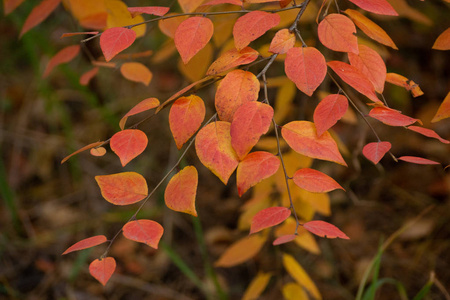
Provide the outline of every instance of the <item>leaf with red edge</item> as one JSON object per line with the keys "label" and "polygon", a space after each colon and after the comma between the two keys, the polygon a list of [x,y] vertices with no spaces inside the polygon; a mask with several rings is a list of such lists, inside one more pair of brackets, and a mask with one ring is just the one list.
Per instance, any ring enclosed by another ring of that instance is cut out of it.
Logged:
{"label": "leaf with red edge", "polygon": [[449,92],[439,107],[437,112],[433,118],[431,122],[434,123],[446,118],[449,118],[450,116],[450,92]]}
{"label": "leaf with red edge", "polygon": [[242,263],[250,259],[256,255],[260,251],[266,240],[266,238],[259,235],[250,235],[252,236],[245,237],[237,241],[230,246],[225,251],[214,264],[217,267],[231,267]]}
{"label": "leaf with red edge", "polygon": [[28,16],[21,30],[19,37],[20,38],[27,32],[34,27],[38,25],[46,19],[58,6],[61,0],[43,0],[41,3],[34,7]]}
{"label": "leaf with red edge", "polygon": [[234,114],[233,120],[231,124],[230,135],[231,133],[231,143],[239,158],[239,159],[243,159],[257,143],[263,134],[267,133],[271,123],[274,112],[272,107],[269,105],[261,102],[251,101],[243,104],[238,108]]}
{"label": "leaf with red edge", "polygon": [[99,142],[97,142],[89,144],[72,153],[64,158],[61,162],[61,164],[62,164],[68,160],[71,157],[77,154],[86,150],[88,150],[95,147],[99,146],[105,142],[101,141]]}
{"label": "leaf with red edge", "polygon": [[170,128],[178,149],[181,149],[184,143],[188,141],[196,131],[200,128],[205,116],[205,106],[203,100],[199,97],[195,95],[190,95],[192,96],[178,98],[171,107],[169,115],[169,122]]}
{"label": "leaf with red edge", "polygon": [[61,64],[70,62],[72,60],[79,54],[80,50],[80,46],[78,45],[74,45],[63,48],[62,50],[61,50],[50,59],[43,74],[43,78],[46,78],[55,67]]}
{"label": "leaf with red edge", "polygon": [[395,10],[389,3],[388,1],[384,0],[348,0],[358,6],[364,10],[374,13],[383,15],[398,16],[398,14]]}
{"label": "leaf with red edge", "polygon": [[231,145],[230,127],[231,123],[220,121],[211,123],[202,128],[197,134],[195,142],[196,153],[202,164],[210,170],[225,184],[227,184],[229,178],[238,165],[239,161],[235,152]]}
{"label": "leaf with red edge", "polygon": [[240,50],[248,46],[251,42],[255,40],[264,34],[269,30],[277,25],[280,21],[280,17],[279,15],[261,11],[253,11],[240,17],[236,22],[233,28],[233,35],[236,49]]}
{"label": "leaf with red edge", "polygon": [[386,81],[392,84],[402,87],[411,92],[411,93],[413,97],[417,97],[423,95],[423,91],[420,88],[418,84],[417,84],[413,81],[401,75],[394,73],[387,73],[386,76]]}
{"label": "leaf with red edge", "polygon": [[450,141],[446,140],[441,137],[434,131],[433,130],[417,126],[409,126],[408,129],[416,132],[428,137],[433,138],[434,138],[445,144],[449,144],[450,142]]}
{"label": "leaf with red edge", "polygon": [[154,221],[150,220],[142,219],[131,221],[123,225],[123,234],[127,239],[138,242],[143,243],[155,249],[158,249],[158,245],[164,231],[163,227],[158,223]]}
{"label": "leaf with red edge", "polygon": [[335,162],[342,165],[347,166],[339,151],[336,143],[329,133],[330,132],[324,132],[319,138],[317,135],[314,123],[307,121],[293,121],[283,126],[281,133],[283,137],[291,148],[295,151],[303,155],[314,158]]}
{"label": "leaf with red edge", "polygon": [[278,157],[268,152],[261,151],[257,151],[248,154],[239,164],[237,168],[237,183],[238,193],[240,197],[250,188],[258,183],[264,179],[268,178],[277,172],[280,165],[280,161]]}
{"label": "leaf with red edge", "polygon": [[355,67],[374,85],[375,91],[381,94],[383,91],[386,78],[387,71],[386,66],[381,56],[374,50],[367,46],[363,45],[359,45],[359,54],[348,53],[349,60],[351,65]]}
{"label": "leaf with red edge", "polygon": [[166,188],[164,196],[166,205],[169,208],[175,211],[182,212],[193,215],[193,216],[197,216],[195,205],[195,200],[198,183],[198,173],[195,167],[191,166],[187,166],[171,178]]}
{"label": "leaf with red edge", "polygon": [[235,111],[244,103],[257,100],[259,95],[260,85],[259,81],[253,73],[241,70],[235,70],[228,73],[218,86],[215,97],[215,105],[219,118],[224,121],[232,122]]}
{"label": "leaf with red edge", "polygon": [[98,235],[88,238],[84,239],[74,244],[64,251],[62,254],[63,255],[76,251],[77,251],[93,247],[101,244],[107,241],[107,238],[103,235]]}
{"label": "leaf with red edge", "polygon": [[212,0],[207,2],[201,5],[204,6],[212,6],[222,4],[230,4],[234,5],[241,6],[243,5],[242,0]]}
{"label": "leaf with red edge", "polygon": [[153,76],[152,72],[144,65],[142,63],[134,62],[128,62],[121,65],[120,71],[123,76],[130,81],[143,83],[144,85],[148,86]]}
{"label": "leaf with red edge", "polygon": [[269,207],[258,212],[252,219],[250,233],[251,234],[258,232],[262,230],[279,224],[286,220],[291,214],[291,209],[284,207]]}
{"label": "leaf with red edge", "polygon": [[288,50],[285,62],[285,71],[288,78],[296,84],[297,88],[309,96],[311,96],[313,93],[324,80],[327,70],[326,62],[324,56],[314,47],[295,47]]}
{"label": "leaf with red edge", "polygon": [[104,286],[105,286],[114,272],[116,268],[116,262],[114,258],[110,257],[105,257],[103,258],[94,260],[89,266],[89,271],[92,276],[96,279]]}
{"label": "leaf with red edge", "polygon": [[88,85],[90,81],[93,77],[95,77],[98,72],[99,68],[97,67],[95,67],[90,70],[82,74],[79,81],[80,84],[86,86],[84,85]]}
{"label": "leaf with red edge", "polygon": [[141,175],[135,172],[124,172],[120,173],[108,175],[94,176],[100,188],[102,196],[109,202],[115,205],[129,205],[140,201],[147,197],[148,193],[148,187],[145,178]]}
{"label": "leaf with red edge", "polygon": [[338,120],[342,118],[346,112],[348,108],[348,101],[346,97],[342,95],[336,94],[331,94],[322,99],[316,108],[314,112],[313,117],[317,132],[317,135],[320,136],[330,128],[336,124]]}
{"label": "leaf with red edge", "polygon": [[407,162],[418,164],[429,165],[438,165],[441,163],[424,158],[412,156],[401,156],[403,157],[399,157],[396,159],[401,160]]}
{"label": "leaf with red edge", "polygon": [[391,148],[391,143],[387,142],[373,142],[364,146],[362,152],[364,156],[375,164],[377,164],[383,157]]}
{"label": "leaf with red edge", "polygon": [[450,50],[450,27],[443,32],[439,35],[432,47],[432,49],[439,50]]}
{"label": "leaf with red edge", "polygon": [[275,35],[271,42],[269,49],[269,52],[280,54],[284,54],[285,53],[290,49],[294,47],[296,39],[295,34],[291,32],[287,29],[283,29],[279,31],[278,31]]}
{"label": "leaf with red edge", "polygon": [[319,39],[323,45],[330,49],[334,51],[347,52],[352,52],[358,55],[358,46],[356,34],[356,29],[354,24],[351,19],[341,14],[329,14],[319,23],[318,28],[318,35]]}
{"label": "leaf with red edge", "polygon": [[328,238],[333,238],[350,239],[347,235],[340,230],[334,225],[323,221],[311,221],[303,224],[303,227],[310,232],[318,236]]}
{"label": "leaf with red edge", "polygon": [[225,52],[215,61],[211,65],[208,70],[206,74],[209,75],[215,75],[241,65],[248,64],[254,61],[258,58],[259,54],[257,51],[249,47],[245,47],[245,48],[239,51],[234,48]]}
{"label": "leaf with red edge", "polygon": [[369,112],[369,116],[387,125],[394,126],[408,126],[420,120],[416,119],[415,119],[405,115],[398,111],[390,108],[384,107],[375,107]]}
{"label": "leaf with red edge", "polygon": [[136,33],[134,30],[120,27],[115,27],[108,29],[103,32],[100,37],[100,46],[107,63],[115,56],[122,51],[126,49],[133,44],[136,38]]}
{"label": "leaf with red edge", "polygon": [[127,8],[133,18],[138,15],[143,14],[147,14],[159,16],[164,16],[170,9],[169,7],[153,6],[148,6],[144,7],[129,7]]}
{"label": "leaf with red edge", "polygon": [[287,243],[292,241],[296,239],[297,235],[293,234],[288,234],[290,235],[284,235],[279,237],[274,240],[272,244],[275,246],[278,245]]}
{"label": "leaf with red edge", "polygon": [[25,1],[23,0],[5,0],[3,1],[4,7],[3,5],[4,10],[4,14],[5,16],[12,12],[13,11],[21,4]]}
{"label": "leaf with red edge", "polygon": [[214,28],[213,24],[211,20],[205,17],[191,17],[182,22],[178,27],[175,32],[174,41],[177,49],[184,63],[187,64],[191,58],[201,50],[208,43],[211,38],[213,34]]}
{"label": "leaf with red edge", "polygon": [[112,151],[118,155],[120,159],[122,166],[126,165],[133,159],[142,153],[146,148],[148,143],[148,139],[146,135],[143,131],[136,129],[126,129],[115,134],[111,137],[110,144]]}
{"label": "leaf with red edge", "polygon": [[302,168],[295,172],[293,176],[293,180],[295,184],[301,188],[310,192],[321,193],[325,193],[337,189],[341,189],[345,191],[345,189],[331,177],[319,171],[313,169],[307,168]]}
{"label": "leaf with red edge", "polygon": [[340,61],[331,61],[326,64],[341,78],[341,79],[352,87],[359,92],[367,97],[371,100],[375,102],[381,102],[375,94],[375,90],[373,85],[357,68],[353,66]]}
{"label": "leaf with red edge", "polygon": [[123,130],[126,122],[129,116],[135,115],[142,112],[152,109],[159,106],[160,104],[159,100],[156,98],[148,98],[143,100],[136,105],[123,117],[122,118],[119,123],[119,127]]}

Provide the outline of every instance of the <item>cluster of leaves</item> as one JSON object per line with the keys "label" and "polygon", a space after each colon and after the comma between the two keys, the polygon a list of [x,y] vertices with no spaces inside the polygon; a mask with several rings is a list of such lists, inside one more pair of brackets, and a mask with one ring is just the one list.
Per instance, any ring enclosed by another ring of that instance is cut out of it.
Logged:
{"label": "cluster of leaves", "polygon": [[[123,57],[131,60],[151,55],[151,51],[123,54],[138,38],[145,36],[147,25],[157,22],[161,31],[169,37],[160,57],[168,57],[176,51],[181,58],[180,69],[192,83],[174,94],[163,103],[152,97],[139,102],[119,122],[120,131],[107,140],[90,144],[66,157],[63,162],[78,153],[89,149],[94,156],[104,155],[107,151],[103,146],[108,144],[124,166],[145,151],[148,141],[147,134],[138,128],[139,123],[126,128],[127,117],[151,111],[155,114],[169,106],[169,125],[178,150],[185,148],[176,164],[149,193],[146,178],[135,172],[124,172],[96,177],[102,196],[113,205],[127,205],[142,202],[136,212],[115,237],[109,240],[103,235],[87,238],[71,246],[63,254],[96,246],[108,241],[109,245],[102,257],[92,262],[89,268],[91,274],[104,285],[115,271],[116,261],[107,255],[109,249],[121,231],[127,239],[143,243],[156,249],[165,229],[154,220],[136,219],[140,210],[164,181],[176,169],[192,144],[201,163],[226,184],[235,171],[238,195],[242,195],[254,186],[253,197],[243,206],[238,226],[242,230],[250,230],[250,235],[232,244],[214,264],[218,267],[230,267],[244,262],[255,256],[270,237],[268,229],[275,226],[273,246],[292,242],[314,253],[320,252],[311,234],[323,237],[349,239],[346,235],[331,223],[313,219],[316,212],[326,216],[330,214],[328,191],[344,188],[327,174],[311,168],[313,159],[328,161],[347,167],[331,128],[346,115],[350,103],[372,129],[377,140],[364,146],[362,154],[376,165],[389,152],[393,159],[419,164],[440,164],[425,158],[408,156],[396,157],[390,152],[391,143],[380,139],[367,120],[363,110],[370,109],[368,116],[390,126],[399,126],[445,143],[450,143],[431,130],[414,124],[422,122],[390,107],[383,96],[385,81],[403,87],[415,97],[423,94],[418,85],[400,74],[388,73],[383,57],[372,47],[360,43],[363,39],[357,28],[372,40],[393,49],[398,49],[387,33],[368,17],[368,13],[397,17],[398,13],[387,0],[342,0],[343,5],[356,8],[328,13],[335,1],[305,1],[301,3],[289,0],[178,0],[182,13],[169,13],[170,7],[128,7],[121,1],[64,0],[64,5],[84,28],[97,31],[67,33],[62,36],[92,35],[80,43],[98,38],[103,57],[95,58],[88,52],[93,68],[80,76],[80,83],[86,85],[103,68],[119,68],[125,79],[149,85],[153,76],[149,68],[138,61],[120,62]],[[172,176],[165,190],[165,204],[172,210],[197,216],[195,202],[198,183],[198,172],[194,166],[187,166]],[[313,95],[328,75],[339,92],[324,95],[314,111],[313,121],[296,120],[285,123],[290,103],[298,90],[309,96]],[[286,299],[300,299],[298,295],[320,299],[320,293],[311,279],[291,254],[283,253],[283,266],[296,282],[284,284],[282,292]],[[303,16],[317,22],[317,37],[331,58],[337,52],[345,53],[347,62],[326,59],[320,47],[309,46],[300,35],[299,22]],[[41,22],[59,5],[60,0],[43,0],[30,14],[21,31],[21,36]],[[62,49],[50,60],[42,76],[47,77],[56,66],[73,60],[83,48],[76,44]],[[215,114],[205,123],[206,102],[194,92],[217,82],[214,100]],[[244,299],[254,299],[263,291],[270,278],[270,273],[260,273],[248,288]],[[433,49],[450,50],[450,28],[437,37]],[[441,105],[432,122],[450,117],[450,92]],[[285,76],[267,78],[266,74],[273,64],[284,64]],[[343,82],[361,94],[361,99],[351,99],[330,70]],[[269,38],[271,42],[257,51],[249,46],[259,38]],[[23,0],[4,0],[5,13],[13,11]],[[277,100],[269,99],[268,88],[278,88]],[[213,46],[221,49],[220,56],[213,62]],[[252,151],[256,145],[261,151]],[[362,110],[356,101],[365,106]]]}

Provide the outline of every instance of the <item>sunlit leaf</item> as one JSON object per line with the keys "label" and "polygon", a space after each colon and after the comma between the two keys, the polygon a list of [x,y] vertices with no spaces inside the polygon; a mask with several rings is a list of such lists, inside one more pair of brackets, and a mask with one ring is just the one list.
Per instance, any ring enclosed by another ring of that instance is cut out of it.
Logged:
{"label": "sunlit leaf", "polygon": [[432,138],[434,138],[440,141],[445,144],[449,144],[450,142],[450,141],[446,140],[441,137],[434,131],[430,129],[425,128],[416,126],[410,126],[406,128],[419,133],[425,136]]}
{"label": "sunlit leaf", "polygon": [[396,159],[401,160],[407,162],[418,164],[429,165],[438,165],[441,163],[424,158],[412,156],[401,156],[403,157],[399,157]]}
{"label": "sunlit leaf", "polygon": [[195,200],[198,182],[198,174],[196,168],[192,166],[187,166],[171,178],[166,188],[164,196],[165,200],[166,206],[175,211],[187,213],[192,215],[197,216],[195,205]]}
{"label": "sunlit leaf", "polygon": [[77,251],[93,247],[101,244],[107,241],[107,238],[103,235],[99,235],[84,239],[74,244],[64,251],[62,254],[63,255],[70,253],[74,251]]}
{"label": "sunlit leaf", "polygon": [[279,31],[275,34],[275,35],[271,42],[270,46],[269,51],[273,53],[282,54],[287,53],[288,50],[294,47],[296,39],[294,33],[290,33],[288,29],[283,29]]}
{"label": "sunlit leaf", "polygon": [[335,225],[322,221],[310,221],[303,224],[303,227],[310,232],[318,236],[328,238],[334,238],[349,239],[349,237],[335,226]]}
{"label": "sunlit leaf", "polygon": [[145,149],[147,147],[148,139],[146,135],[143,131],[136,129],[126,129],[115,134],[111,137],[110,144],[111,150],[119,156],[122,166],[126,165],[133,159],[142,153]]}
{"label": "sunlit leaf", "polygon": [[398,16],[398,14],[394,9],[389,3],[388,1],[384,0],[348,0],[358,6],[364,10],[374,13],[383,15]]}
{"label": "sunlit leaf", "polygon": [[43,74],[43,78],[46,78],[55,67],[61,64],[70,62],[72,60],[79,54],[80,50],[80,46],[78,45],[74,45],[63,48],[62,50],[61,50],[50,59]]}
{"label": "sunlit leaf", "polygon": [[169,7],[153,6],[147,6],[145,7],[129,7],[127,8],[133,18],[138,15],[143,14],[149,14],[158,16],[162,16],[166,14],[170,9]]}
{"label": "sunlit leaf", "polygon": [[209,75],[213,75],[218,74],[238,66],[251,63],[257,59],[259,54],[257,51],[249,47],[246,47],[239,51],[234,48],[225,52],[215,61],[211,65],[208,70],[206,74]]}
{"label": "sunlit leaf", "polygon": [[294,278],[297,283],[303,287],[316,299],[322,300],[322,298],[319,291],[314,283],[311,279],[306,272],[295,259],[294,257],[288,254],[283,254],[283,265],[287,272]]}
{"label": "sunlit leaf", "polygon": [[351,65],[355,67],[374,85],[375,91],[381,94],[383,91],[386,78],[387,71],[386,66],[381,56],[374,50],[367,46],[363,45],[359,45],[359,54],[348,53],[349,60]]}
{"label": "sunlit leaf", "polygon": [[204,48],[211,38],[213,34],[214,29],[213,24],[211,20],[205,17],[191,17],[181,23],[176,29],[174,39],[176,47],[184,63],[188,63],[191,58],[202,49]]}
{"label": "sunlit leaf", "polygon": [[214,265],[217,267],[231,267],[242,263],[252,258],[259,252],[263,245],[266,240],[266,238],[259,235],[250,235],[252,236],[245,237],[237,241],[227,248],[227,249],[219,258]]}
{"label": "sunlit leaf", "polygon": [[233,29],[233,34],[235,45],[237,50],[241,50],[250,44],[250,42],[254,41],[280,22],[280,18],[279,15],[261,11],[253,11],[240,17],[236,22]]}
{"label": "sunlit leaf", "polygon": [[284,207],[269,207],[259,212],[253,217],[251,225],[250,234],[255,233],[267,228],[277,225],[281,223],[288,218],[291,214],[291,209]]}
{"label": "sunlit leaf", "polygon": [[125,172],[110,175],[94,176],[100,188],[103,197],[109,202],[116,205],[129,205],[140,201],[147,197],[148,193],[148,187],[145,178],[141,175],[135,172]]}
{"label": "sunlit leaf", "polygon": [[158,249],[158,245],[164,231],[163,227],[158,223],[154,221],[150,220],[142,219],[131,221],[123,225],[123,234],[127,239],[143,243],[155,249]]}
{"label": "sunlit leaf", "polygon": [[303,168],[294,173],[293,178],[294,183],[301,188],[311,192],[321,193],[325,193],[337,189],[341,189],[345,191],[345,189],[337,183],[334,179],[327,175],[319,171],[313,169],[307,168]]}
{"label": "sunlit leaf", "polygon": [[432,47],[432,49],[439,50],[450,50],[450,27],[443,32],[439,35]]}
{"label": "sunlit leaf", "polygon": [[103,258],[94,260],[89,266],[89,271],[92,276],[96,279],[103,285],[105,286],[114,272],[116,267],[116,263],[114,258],[110,257],[105,257]]}
{"label": "sunlit leaf", "polygon": [[410,91],[413,97],[417,97],[423,95],[423,93],[418,84],[417,84],[413,81],[401,75],[394,73],[387,73],[386,76],[386,81],[388,82],[404,88],[409,91]]}
{"label": "sunlit leaf", "polygon": [[136,33],[131,29],[124,28],[120,27],[116,27],[105,30],[100,37],[100,46],[106,61],[108,62],[115,56],[122,51],[126,49],[133,44],[136,38]]}
{"label": "sunlit leaf", "polygon": [[431,122],[437,122],[443,119],[450,117],[450,92],[449,92],[443,101],[438,109],[437,113],[436,113]]}
{"label": "sunlit leaf", "polygon": [[97,147],[103,144],[105,142],[102,141],[98,142],[92,143],[83,147],[67,156],[61,161],[61,165],[62,164],[68,160],[71,157],[77,154],[86,150],[88,150],[92,148]]}
{"label": "sunlit leaf", "polygon": [[418,119],[415,119],[402,114],[402,113],[396,110],[390,108],[384,107],[375,107],[369,112],[369,116],[378,120],[387,125],[394,126],[407,126],[412,124],[418,121]]}
{"label": "sunlit leaf", "polygon": [[317,132],[317,135],[320,136],[330,128],[334,125],[343,117],[346,112],[348,108],[348,101],[346,97],[342,95],[336,94],[331,94],[322,99],[314,111],[313,117]]}
{"label": "sunlit leaf", "polygon": [[38,25],[46,19],[58,6],[61,0],[43,0],[40,4],[36,5],[27,17],[19,35],[19,39],[27,32],[34,27]]}
{"label": "sunlit leaf", "polygon": [[258,299],[266,287],[269,282],[271,275],[272,274],[268,273],[259,272],[251,282],[247,288],[242,298],[242,300],[254,300]]}
{"label": "sunlit leaf", "polygon": [[127,122],[128,117],[148,110],[152,109],[159,106],[160,104],[159,100],[155,98],[148,98],[143,100],[136,105],[127,113],[122,118],[119,123],[119,127],[123,130],[125,126],[126,120]]}
{"label": "sunlit leaf", "polygon": [[92,78],[95,77],[98,72],[99,68],[97,67],[95,67],[90,70],[82,74],[79,81],[81,85],[88,85]]}
{"label": "sunlit leaf", "polygon": [[383,157],[391,148],[391,143],[387,142],[373,142],[364,146],[362,152],[364,156],[375,164],[377,164]]}
{"label": "sunlit leaf", "polygon": [[[104,2],[106,6],[107,18],[106,26],[108,29],[113,28],[125,27],[128,26],[144,22],[144,18],[140,15],[133,17],[129,11],[127,5],[123,1],[119,0],[108,0]],[[136,38],[144,36],[146,31],[146,24],[142,24],[138,26],[132,26],[131,30],[133,30],[136,34]]]}
{"label": "sunlit leaf", "polygon": [[347,17],[341,14],[329,14],[319,23],[318,28],[318,35],[319,39],[323,45],[330,49],[335,51],[346,52],[352,52],[358,55],[358,46],[356,34],[356,29],[354,23]]}

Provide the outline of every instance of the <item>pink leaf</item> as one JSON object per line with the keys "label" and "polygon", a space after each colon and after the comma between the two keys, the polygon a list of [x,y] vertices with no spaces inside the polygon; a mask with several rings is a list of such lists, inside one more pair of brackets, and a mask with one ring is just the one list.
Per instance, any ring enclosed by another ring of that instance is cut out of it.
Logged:
{"label": "pink leaf", "polygon": [[103,53],[106,61],[108,62],[115,56],[122,51],[126,49],[133,44],[136,38],[136,33],[134,30],[120,27],[115,27],[108,29],[103,32],[100,38],[100,46]]}
{"label": "pink leaf", "polygon": [[384,107],[375,107],[369,112],[369,116],[378,120],[383,123],[387,125],[394,126],[408,126],[420,120],[416,119],[415,119],[402,114],[398,111],[390,108]]}
{"label": "pink leaf", "polygon": [[450,141],[446,140],[441,137],[434,131],[430,129],[425,128],[416,126],[410,126],[406,128],[416,132],[428,137],[437,139],[443,143],[448,144],[450,143]]}
{"label": "pink leaf", "polygon": [[336,238],[338,237],[344,239],[349,239],[349,237],[335,226],[329,223],[322,221],[311,221],[304,224],[303,225],[305,229],[314,234],[321,237],[330,238]]}
{"label": "pink leaf", "polygon": [[419,157],[411,156],[403,156],[396,159],[401,160],[407,162],[418,164],[430,165],[441,164],[438,162],[427,159]]}
{"label": "pink leaf", "polygon": [[377,164],[382,158],[391,148],[391,143],[387,142],[374,142],[368,144],[364,146],[363,151],[362,151],[364,156],[375,164]]}

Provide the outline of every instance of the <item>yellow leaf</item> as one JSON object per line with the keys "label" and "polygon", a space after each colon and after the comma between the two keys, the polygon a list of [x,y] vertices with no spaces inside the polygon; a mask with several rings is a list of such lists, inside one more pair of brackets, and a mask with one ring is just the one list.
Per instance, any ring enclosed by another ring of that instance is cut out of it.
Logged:
{"label": "yellow leaf", "polygon": [[329,216],[331,214],[330,203],[330,199],[328,193],[314,193],[298,188],[300,191],[300,196],[302,200],[307,202],[319,213],[325,216]]}
{"label": "yellow leaf", "polygon": [[74,17],[79,21],[80,25],[87,28],[94,29],[103,30],[106,26],[107,15],[108,15],[106,8],[105,1],[79,0],[65,0],[63,2],[67,9],[70,10]]}
{"label": "yellow leaf", "polygon": [[250,259],[256,255],[260,250],[267,238],[260,235],[250,235],[252,236],[245,237],[232,244],[221,256],[215,263],[215,267],[231,267],[242,263]]}
{"label": "yellow leaf", "polygon": [[[119,0],[105,0],[106,5],[108,14],[107,19],[107,28],[128,26],[129,25],[140,23],[144,21],[143,15],[136,16],[135,18],[132,18],[131,14],[128,10],[126,4]],[[136,38],[142,37],[145,33],[146,29],[146,25],[145,24],[131,28],[136,32]]]}
{"label": "yellow leaf", "polygon": [[[314,254],[320,254],[321,251],[315,239],[312,234],[310,234],[307,230],[302,227],[298,227],[297,231],[298,235],[294,240],[295,244],[304,249]],[[287,218],[288,219],[275,229],[275,236],[278,237],[285,235],[294,234],[295,232],[296,223],[294,217]],[[296,206],[296,210],[299,211],[299,207]]]}
{"label": "yellow leaf", "polygon": [[259,297],[266,287],[270,279],[271,275],[272,274],[268,273],[259,272],[256,276],[252,281],[246,290],[242,299],[243,300],[254,300],[259,298]]}
{"label": "yellow leaf", "polygon": [[131,81],[144,83],[143,84],[148,86],[153,76],[150,70],[144,65],[140,63],[136,62],[127,62],[129,63],[125,63],[121,66],[120,71],[125,78]]}
{"label": "yellow leaf", "polygon": [[212,45],[208,43],[205,47],[201,50],[192,58],[190,60],[187,64],[184,64],[180,58],[178,62],[178,67],[182,74],[186,77],[192,82],[198,81],[204,77],[207,70],[212,61],[213,53]]}
{"label": "yellow leaf", "polygon": [[283,122],[288,115],[293,112],[292,103],[296,95],[297,89],[294,83],[290,79],[285,78],[285,82],[284,82],[277,91],[274,112],[275,110],[274,117],[275,122],[279,124]]}
{"label": "yellow leaf", "polygon": [[309,298],[307,294],[303,288],[299,285],[295,283],[291,282],[284,285],[283,285],[282,289],[282,293],[285,300],[308,300]]}

